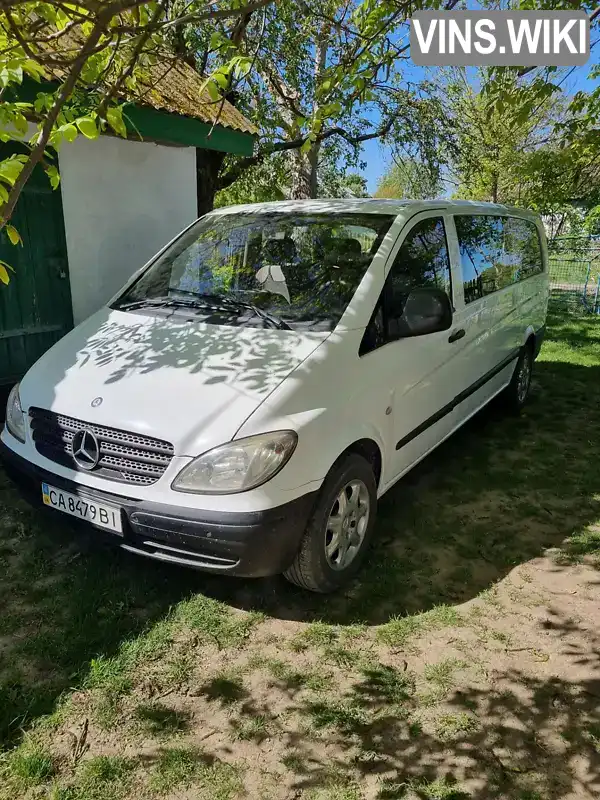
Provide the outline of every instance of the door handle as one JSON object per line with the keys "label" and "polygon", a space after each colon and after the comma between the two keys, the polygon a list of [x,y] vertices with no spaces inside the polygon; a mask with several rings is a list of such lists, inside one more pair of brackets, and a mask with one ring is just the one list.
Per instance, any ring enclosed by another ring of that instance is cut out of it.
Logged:
{"label": "door handle", "polygon": [[449,337],[448,340],[449,344],[459,340],[464,337],[466,333],[464,329],[458,329],[454,331],[453,331]]}

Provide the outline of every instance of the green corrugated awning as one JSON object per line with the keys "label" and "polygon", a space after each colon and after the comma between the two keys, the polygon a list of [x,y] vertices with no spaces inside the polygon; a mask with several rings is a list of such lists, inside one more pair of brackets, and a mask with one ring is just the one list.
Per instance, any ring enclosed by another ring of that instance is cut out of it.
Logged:
{"label": "green corrugated awning", "polygon": [[219,124],[211,125],[197,119],[157,110],[151,108],[129,104],[124,109],[123,113],[129,136],[134,141],[136,137],[157,142],[215,150],[236,155],[247,156],[252,155],[254,144],[256,137],[252,134],[221,126]]}

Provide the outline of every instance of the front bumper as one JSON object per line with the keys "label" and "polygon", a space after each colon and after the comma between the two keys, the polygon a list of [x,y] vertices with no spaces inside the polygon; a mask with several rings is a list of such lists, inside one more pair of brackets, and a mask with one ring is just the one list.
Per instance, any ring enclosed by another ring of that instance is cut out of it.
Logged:
{"label": "front bumper", "polygon": [[101,529],[125,550],[154,559],[207,571],[247,577],[257,577],[279,574],[290,566],[297,551],[314,504],[316,493],[312,492],[283,505],[262,511],[244,512],[227,512],[205,511],[143,501],[84,487],[41,468],[21,457],[0,441],[0,458],[7,472],[30,503],[56,515],[64,515],[43,505],[41,497],[41,483],[46,482],[64,491],[121,508],[123,517],[123,536]]}

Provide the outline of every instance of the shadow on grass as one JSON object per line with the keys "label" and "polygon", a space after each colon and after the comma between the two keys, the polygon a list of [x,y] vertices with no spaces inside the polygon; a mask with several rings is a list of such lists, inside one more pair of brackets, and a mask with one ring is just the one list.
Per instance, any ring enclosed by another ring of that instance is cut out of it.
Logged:
{"label": "shadow on grass", "polygon": [[205,684],[198,688],[197,693],[206,697],[208,700],[217,701],[224,705],[228,705],[242,700],[248,696],[247,690],[245,690],[241,681],[234,678],[222,675],[214,678]]}
{"label": "shadow on grass", "polygon": [[[569,652],[570,666],[563,677],[532,673],[516,666],[497,672],[492,686],[463,685],[461,689],[449,685],[438,706],[424,709],[413,672],[389,665],[365,666],[358,671],[358,679],[335,692],[320,695],[298,694],[294,685],[281,678],[277,686],[286,699],[284,716],[274,710],[272,697],[247,694],[241,712],[249,729],[254,721],[258,730],[267,730],[283,751],[281,761],[292,773],[289,797],[305,796],[303,792],[323,791],[323,797],[363,797],[362,793],[342,792],[344,786],[374,786],[377,800],[508,800],[562,800],[567,797],[591,798],[600,796],[600,636],[550,607],[547,622],[537,622],[542,630],[550,627],[555,641],[565,643],[584,636],[587,647]],[[323,789],[333,783],[339,793],[327,794]],[[297,725],[288,724],[297,714],[304,723]],[[229,723],[233,731],[238,723],[233,717]],[[283,703],[278,697],[276,709]]]}
{"label": "shadow on grass", "polygon": [[583,311],[583,306],[580,302],[579,314],[575,313],[566,314],[558,309],[550,308],[547,321],[548,326],[552,329],[553,337],[560,340],[561,344],[566,344],[576,349],[587,346],[597,346],[600,342],[599,329],[595,321],[595,317]]}
{"label": "shadow on grass", "polygon": [[176,578],[152,565],[122,557],[92,532],[57,523],[53,516],[32,509],[19,497],[0,470],[0,584],[2,611],[0,615],[0,745],[14,741],[35,717],[52,712],[61,693],[80,682],[88,672],[91,659],[111,656],[126,642],[166,615],[170,607],[198,587],[197,576],[183,572]]}
{"label": "shadow on grass", "polygon": [[159,737],[172,735],[183,732],[188,730],[190,726],[190,717],[189,713],[172,709],[159,702],[145,703],[138,705],[135,711],[135,720],[143,731],[150,735]]}
{"label": "shadow on grass", "polygon": [[600,517],[596,471],[592,468],[600,439],[600,406],[595,400],[600,382],[600,368],[545,361],[536,366],[536,385],[531,404],[522,418],[506,418],[495,405],[481,413],[385,496],[380,505],[375,547],[358,581],[346,592],[329,598],[301,592],[279,578],[252,581],[218,578],[150,563],[102,545],[96,533],[76,531],[26,507],[0,475],[0,563],[3,605],[0,621],[0,742],[9,743],[38,715],[51,713],[60,694],[80,682],[93,658],[112,656],[122,644],[165,616],[172,605],[195,592],[201,592],[240,608],[261,610],[272,616],[296,620],[378,624],[392,615],[427,610],[438,604],[457,604],[472,598],[507,574],[514,566],[544,553],[549,548],[563,548],[567,560],[599,549],[600,534],[588,533],[587,526]]}

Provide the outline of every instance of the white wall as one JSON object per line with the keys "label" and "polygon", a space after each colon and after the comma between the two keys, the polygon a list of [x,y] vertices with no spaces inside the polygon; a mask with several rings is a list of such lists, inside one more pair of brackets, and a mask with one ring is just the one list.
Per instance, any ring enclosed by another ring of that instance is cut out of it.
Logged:
{"label": "white wall", "polygon": [[76,325],[94,312],[116,293],[130,275],[140,267],[159,249],[197,216],[195,153],[194,148],[177,148],[104,136],[90,141],[80,135],[74,142],[62,144],[59,156],[59,162],[74,320]]}

